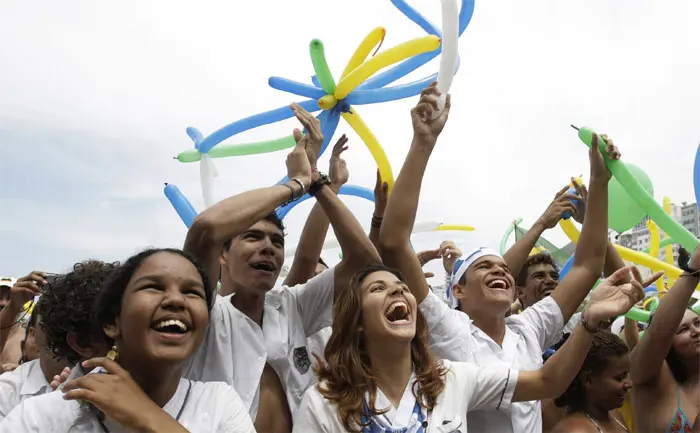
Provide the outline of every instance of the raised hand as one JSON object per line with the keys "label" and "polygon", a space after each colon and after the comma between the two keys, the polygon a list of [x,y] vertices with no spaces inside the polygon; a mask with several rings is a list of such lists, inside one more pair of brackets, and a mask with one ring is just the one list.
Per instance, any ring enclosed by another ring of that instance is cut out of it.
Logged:
{"label": "raised hand", "polygon": [[432,261],[441,257],[439,248],[434,250],[427,250],[416,253],[416,256],[420,262],[421,266],[424,266],[431,261]]}
{"label": "raised hand", "polygon": [[567,193],[569,186],[567,186],[558,191],[553,200],[538,221],[546,230],[554,227],[561,219],[564,214],[568,212],[576,218],[577,216],[577,208],[571,200],[581,200],[580,196]]}
{"label": "raised hand", "polygon": [[25,303],[31,300],[41,292],[41,288],[49,282],[45,279],[46,273],[39,271],[32,271],[30,274],[18,279],[11,289],[11,302],[20,308]]}
{"label": "raised hand", "polygon": [[349,178],[349,170],[348,172],[346,161],[340,157],[348,148],[347,144],[348,139],[344,133],[333,147],[329,165],[329,178],[333,186],[339,187],[347,182]]}
{"label": "raised hand", "polygon": [[320,121],[298,104],[294,103],[291,107],[296,117],[300,122],[306,131],[304,135],[299,129],[295,129],[293,134],[294,138],[298,145],[301,144],[306,151],[308,156],[308,160],[311,166],[312,170],[316,169],[317,161],[324,139],[321,129]]}
{"label": "raised hand", "polygon": [[306,146],[306,142],[301,140],[297,140],[297,144],[289,154],[288,154],[286,162],[287,170],[287,175],[289,179],[298,179],[304,186],[304,192],[308,189],[311,183],[312,173],[312,167],[309,161]]}
{"label": "raised hand", "polygon": [[458,259],[462,256],[462,252],[456,245],[453,241],[445,241],[441,243],[439,251],[443,261],[443,265],[444,269],[447,274],[451,274],[453,270],[455,264]]}
{"label": "raised hand", "polygon": [[106,358],[94,358],[84,362],[83,367],[90,369],[97,367],[103,367],[110,374],[91,374],[68,381],[62,389],[65,400],[80,400],[90,403],[106,415],[113,419],[127,429],[135,431],[144,431],[154,425],[163,426],[163,431],[169,431],[165,427],[176,428],[172,431],[183,431],[177,429],[178,423],[151,400],[140,387],[122,367],[114,361]]}
{"label": "raised hand", "polygon": [[691,269],[695,270],[699,270],[700,268],[700,245],[698,245],[695,249],[692,254],[689,262],[688,265]]}
{"label": "raised hand", "polygon": [[438,100],[440,93],[437,88],[437,82],[435,82],[421,92],[421,97],[417,105],[411,110],[411,114],[414,132],[414,139],[425,145],[434,146],[440,133],[441,133],[448,118],[451,105],[450,95],[447,95],[444,111],[433,120],[433,113],[439,111]]}
{"label": "raised hand", "polygon": [[[624,314],[628,311],[638,302],[644,298],[644,293],[643,288],[653,283],[663,275],[663,272],[657,272],[644,282],[639,271],[635,266],[628,266],[618,270],[605,280],[592,292],[589,304],[584,313],[585,317],[589,323],[597,324]],[[624,282],[631,271],[633,277],[630,282]]]}
{"label": "raised hand", "polygon": [[[597,134],[593,134],[589,155],[591,178],[602,178],[608,180],[613,176],[605,164],[605,160],[599,149],[599,138]],[[620,160],[621,155],[618,149],[607,135],[603,134],[601,136],[607,144],[605,151],[610,160]]]}
{"label": "raised hand", "polygon": [[585,218],[586,208],[587,208],[588,192],[586,187],[584,183],[579,183],[576,179],[572,178],[571,181],[574,188],[578,196],[576,204],[576,212],[572,214],[573,218],[582,225]]}
{"label": "raised hand", "polygon": [[377,169],[376,182],[374,190],[375,206],[374,216],[381,218],[384,216],[384,212],[386,208],[388,200],[388,183],[382,181],[381,176],[379,171]]}

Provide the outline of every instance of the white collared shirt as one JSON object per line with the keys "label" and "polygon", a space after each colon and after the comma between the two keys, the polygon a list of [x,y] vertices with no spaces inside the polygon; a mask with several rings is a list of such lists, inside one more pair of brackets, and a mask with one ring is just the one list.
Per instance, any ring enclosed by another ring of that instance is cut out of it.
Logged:
{"label": "white collared shirt", "polygon": [[307,345],[307,337],[332,324],[332,311],[334,283],[334,272],[331,268],[302,285],[291,287],[282,286],[274,288],[266,294],[264,309],[262,329],[248,317],[233,306],[230,296],[217,298],[210,317],[209,328],[202,344],[185,368],[185,377],[202,381],[222,381],[234,386],[248,408],[253,419],[257,416],[259,400],[259,388],[264,367],[267,362],[276,372],[285,391],[291,414],[295,413],[303,397],[304,392],[315,382],[315,375],[311,367],[311,357]]}
{"label": "white collared shirt", "polygon": [[[501,347],[481,330],[473,324],[468,315],[458,310],[451,309],[431,291],[421,304],[420,308],[428,323],[430,347],[437,357],[463,362],[471,362],[484,367],[502,367],[525,371],[538,370],[543,365],[542,354],[546,349],[557,343],[564,325],[562,312],[555,300],[550,297],[545,298],[517,315],[512,315],[506,318],[506,331]],[[540,401],[512,403],[508,412],[498,413],[479,411],[469,413],[468,420],[474,431],[494,433],[542,433],[541,405]]]}
{"label": "white collared shirt", "polygon": [[[204,383],[182,379],[174,395],[162,409],[174,418],[180,413],[179,421],[190,433],[255,433],[255,429],[245,406],[232,386],[222,383]],[[0,433],[67,433],[104,433],[94,412],[81,408],[80,403],[74,400],[70,401],[63,399],[63,393],[59,391],[27,400],[15,408],[0,424]],[[108,417],[103,422],[111,433],[127,433],[126,429]],[[189,387],[189,396],[185,397]]]}
{"label": "white collared shirt", "polygon": [[[518,378],[518,371],[502,367],[493,369],[482,368],[470,363],[452,362],[445,360],[444,363],[448,370],[445,379],[445,388],[438,397],[435,407],[427,416],[428,427],[426,433],[468,433],[466,413],[476,410],[489,410],[491,415],[499,415],[496,411],[507,410],[513,395]],[[294,423],[293,433],[332,433],[345,431],[338,415],[337,405],[325,399],[316,386],[307,391]],[[404,401],[402,401],[398,409],[394,411],[395,419],[394,424],[399,423]],[[477,426],[471,425],[473,433],[486,433],[491,431],[481,429]],[[408,412],[412,412],[414,402],[407,398],[406,407],[410,406]],[[381,398],[378,392],[377,401]],[[377,403],[376,408],[382,407]]]}
{"label": "white collared shirt", "polygon": [[316,355],[325,361],[325,348],[332,333],[332,327],[328,326],[315,333],[307,338],[307,343],[312,362],[312,365],[316,366],[318,362],[313,355]]}
{"label": "white collared shirt", "polygon": [[20,404],[23,400],[52,391],[50,386],[45,377],[40,365],[40,361],[37,359],[23,364],[13,371],[0,375],[0,420],[7,416],[13,408]]}

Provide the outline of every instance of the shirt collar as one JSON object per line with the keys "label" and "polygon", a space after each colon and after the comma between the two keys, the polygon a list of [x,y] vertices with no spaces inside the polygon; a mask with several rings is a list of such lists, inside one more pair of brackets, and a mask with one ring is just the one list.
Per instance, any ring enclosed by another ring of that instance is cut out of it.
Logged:
{"label": "shirt collar", "polygon": [[21,373],[22,377],[22,383],[20,391],[20,395],[36,395],[49,386],[49,384],[46,379],[42,370],[39,359],[23,364]]}

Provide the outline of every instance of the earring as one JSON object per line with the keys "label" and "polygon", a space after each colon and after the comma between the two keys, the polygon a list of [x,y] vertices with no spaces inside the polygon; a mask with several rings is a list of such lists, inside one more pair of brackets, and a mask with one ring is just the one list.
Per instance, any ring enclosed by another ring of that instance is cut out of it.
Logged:
{"label": "earring", "polygon": [[115,343],[109,352],[108,351],[107,357],[113,361],[116,361],[117,357],[118,359],[119,352],[119,348],[116,342]]}

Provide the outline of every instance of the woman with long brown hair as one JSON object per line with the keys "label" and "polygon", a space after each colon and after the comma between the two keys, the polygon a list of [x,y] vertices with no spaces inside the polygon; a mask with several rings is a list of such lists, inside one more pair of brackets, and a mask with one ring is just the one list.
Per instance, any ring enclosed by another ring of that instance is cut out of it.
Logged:
{"label": "woman with long brown hair", "polygon": [[[319,384],[307,391],[295,419],[294,432],[403,432],[408,433],[467,432],[466,415],[469,410],[503,410],[512,402],[555,397],[563,393],[579,369],[593,338],[603,320],[623,314],[644,295],[638,279],[626,284],[622,283],[631,268],[621,269],[600,285],[585,312],[583,323],[578,326],[567,342],[539,371],[521,371],[506,369],[485,369],[469,363],[437,361],[428,350],[428,331],[426,323],[404,278],[399,272],[383,266],[371,266],[357,273],[346,290],[341,291],[334,304],[333,331],[325,350],[326,364],[320,363],[316,370],[319,376]],[[515,283],[509,274],[499,275],[506,285]]]}

